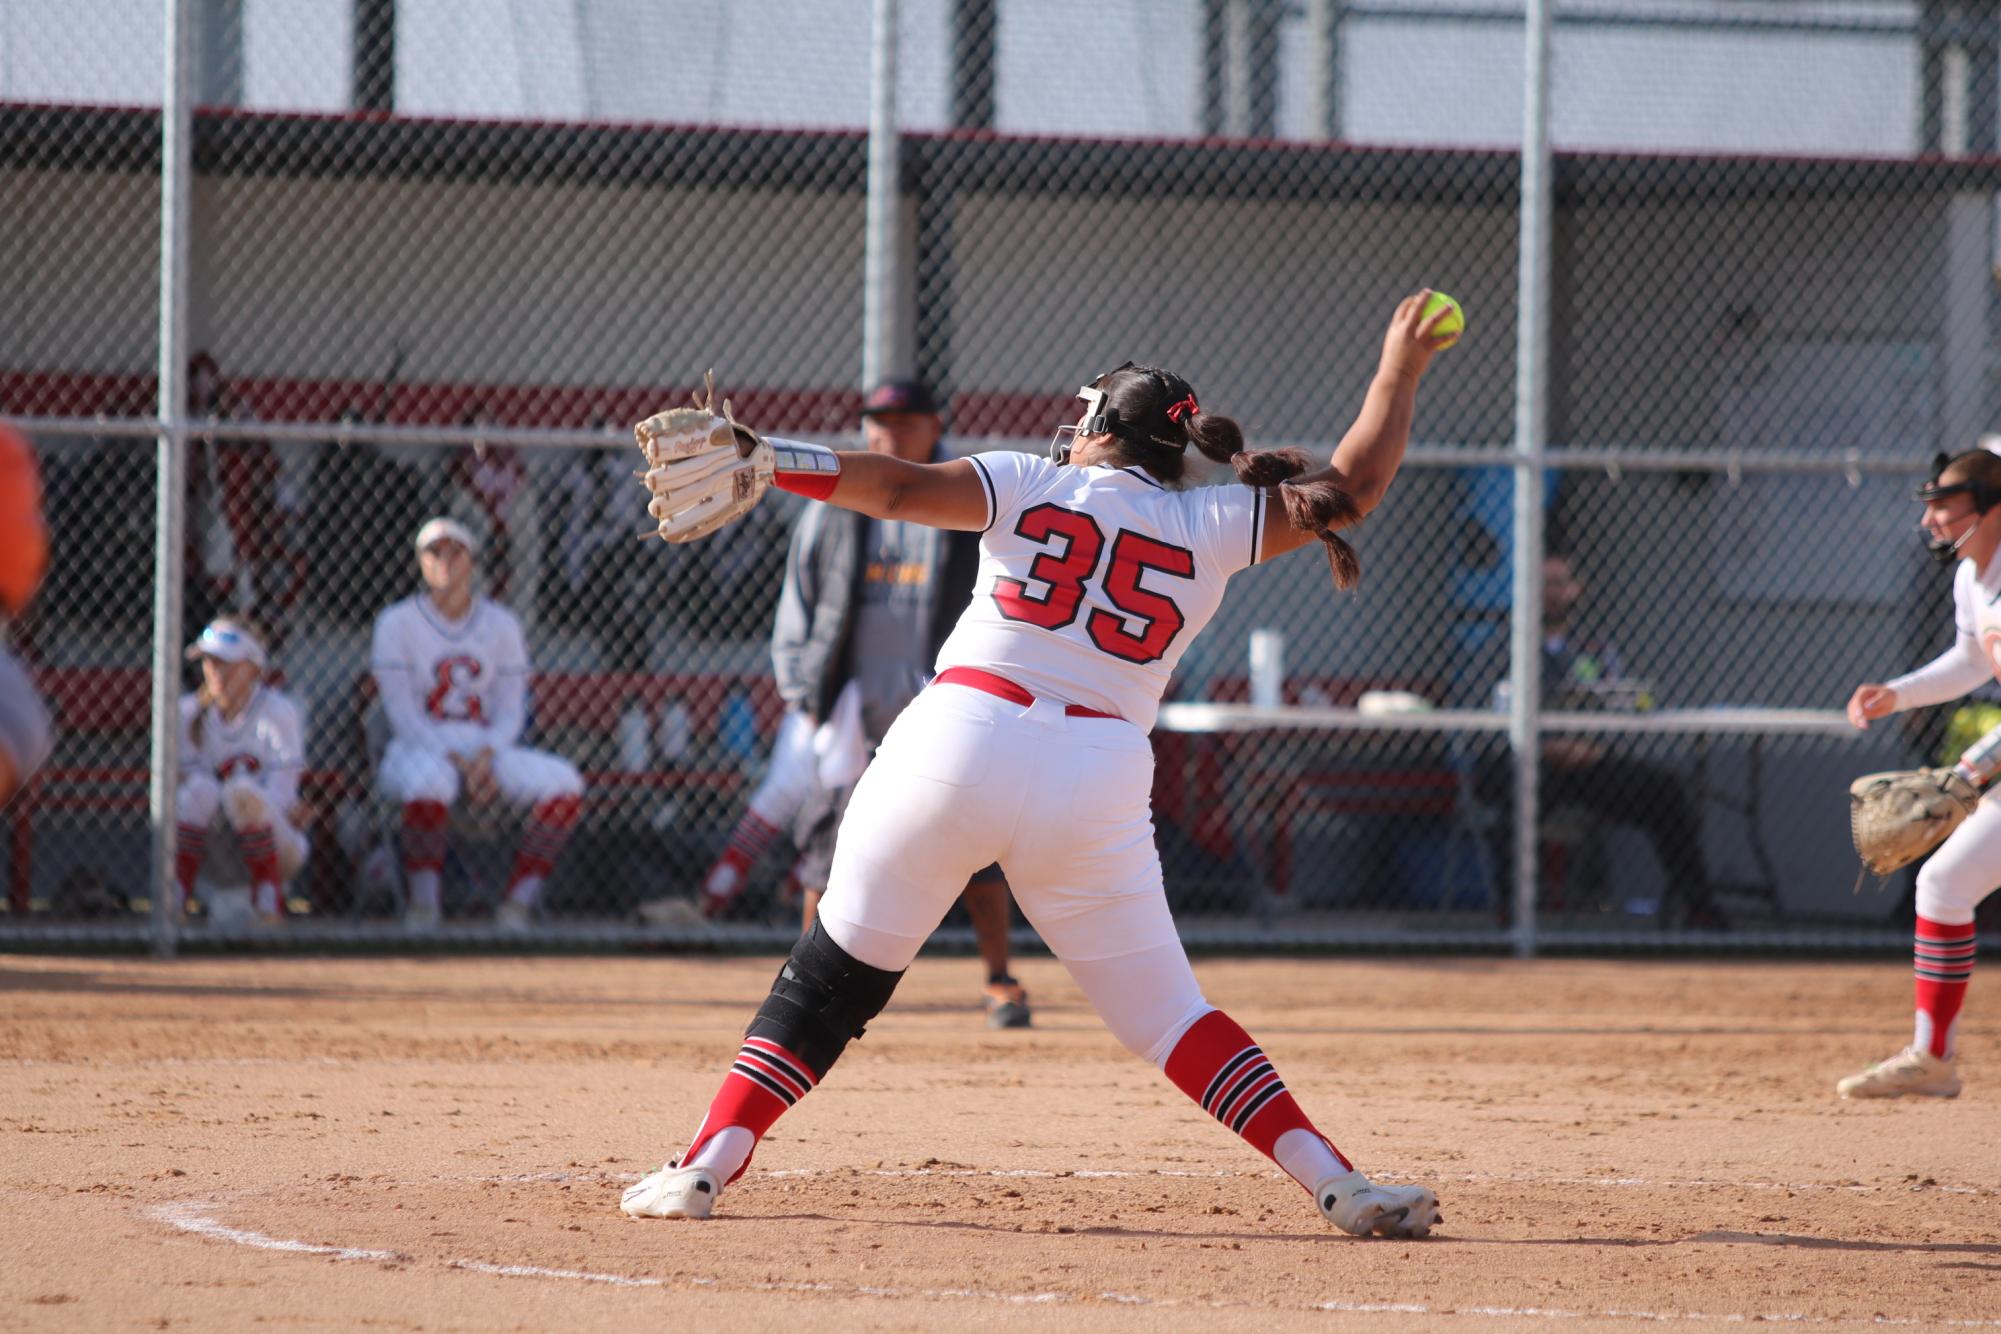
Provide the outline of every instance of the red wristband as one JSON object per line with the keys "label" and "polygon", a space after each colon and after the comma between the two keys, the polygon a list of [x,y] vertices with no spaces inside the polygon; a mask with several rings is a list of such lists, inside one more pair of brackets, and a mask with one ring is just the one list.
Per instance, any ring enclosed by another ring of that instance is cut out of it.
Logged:
{"label": "red wristband", "polygon": [[774,461],[773,486],[816,500],[827,501],[838,484],[841,468],[839,457],[835,452],[818,445],[779,439],[769,439]]}

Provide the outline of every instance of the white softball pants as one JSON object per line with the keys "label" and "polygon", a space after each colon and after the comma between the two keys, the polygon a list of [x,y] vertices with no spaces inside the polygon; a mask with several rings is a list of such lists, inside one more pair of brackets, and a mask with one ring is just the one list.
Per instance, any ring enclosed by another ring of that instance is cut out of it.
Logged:
{"label": "white softball pants", "polygon": [[[383,795],[400,805],[414,801],[435,801],[449,806],[459,798],[462,779],[449,755],[477,753],[484,745],[480,731],[470,731],[461,739],[446,733],[444,750],[392,738],[385,750],[377,778]],[[580,773],[568,760],[549,752],[517,746],[496,748],[492,764],[493,776],[502,796],[512,804],[532,805],[554,797],[579,795],[584,791]]]}
{"label": "white softball pants", "polygon": [[933,684],[898,717],[858,784],[839,831],[829,885],[818,911],[826,930],[843,949],[866,964],[891,971],[906,969],[975,872],[998,860],[1023,912],[1124,1046],[1157,1064],[1208,1006],[1194,978],[1167,905],[1150,812],[1154,756],[1142,730],[1118,719],[1066,717],[1062,705],[1040,700],[1026,707],[965,686]]}
{"label": "white softball pants", "polygon": [[2001,798],[1991,795],[1982,798],[1974,811],[1918,870],[1916,908],[1919,915],[1943,925],[1962,925],[1974,922],[1977,905],[2001,883]]}
{"label": "white softball pants", "polygon": [[208,774],[187,774],[176,789],[176,821],[233,836],[236,831],[268,824],[271,828],[281,877],[288,881],[302,868],[310,848],[306,837],[289,822],[285,812],[277,809],[259,782],[241,773],[221,783]]}

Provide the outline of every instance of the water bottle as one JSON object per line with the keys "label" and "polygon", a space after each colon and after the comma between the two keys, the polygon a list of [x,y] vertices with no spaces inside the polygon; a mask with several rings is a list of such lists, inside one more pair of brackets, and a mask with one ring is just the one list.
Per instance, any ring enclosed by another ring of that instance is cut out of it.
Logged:
{"label": "water bottle", "polygon": [[759,748],[755,711],[746,691],[740,688],[731,692],[724,706],[718,730],[718,741],[723,752],[740,764],[747,764],[755,759]]}
{"label": "water bottle", "polygon": [[1249,677],[1250,703],[1256,708],[1273,709],[1283,706],[1284,658],[1284,635],[1280,630],[1268,629],[1253,629],[1249,641]]}
{"label": "water bottle", "polygon": [[676,764],[686,762],[693,748],[692,728],[688,709],[682,701],[674,700],[661,711],[657,731],[657,747],[663,763]]}
{"label": "water bottle", "polygon": [[627,773],[638,773],[647,770],[649,762],[648,718],[640,701],[636,697],[629,701],[618,722],[617,735],[620,768]]}

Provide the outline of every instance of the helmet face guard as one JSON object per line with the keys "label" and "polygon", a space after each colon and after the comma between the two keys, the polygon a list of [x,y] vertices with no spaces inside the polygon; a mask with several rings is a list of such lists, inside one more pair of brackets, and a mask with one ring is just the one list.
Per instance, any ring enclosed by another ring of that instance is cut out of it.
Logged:
{"label": "helmet face guard", "polygon": [[1121,419],[1117,410],[1108,403],[1106,393],[1096,386],[1112,376],[1133,367],[1135,363],[1129,360],[1111,371],[1101,374],[1079,389],[1076,397],[1086,405],[1078,423],[1056,427],[1048,451],[1048,458],[1059,465],[1066,464],[1076,440],[1089,436],[1108,434],[1137,445],[1185,451],[1188,443],[1167,441],[1147,434]]}
{"label": "helmet face guard", "polygon": [[[1929,503],[1960,494],[1968,495],[1973,500],[1976,516],[1984,516],[2001,500],[2001,496],[1982,479],[1972,478],[1950,484],[1942,484],[1939,479],[1953,458],[1942,451],[1933,458],[1929,479],[1915,490],[1914,498]],[[1956,561],[1960,549],[1978,526],[1978,518],[1958,539],[1947,541],[1927,535],[1926,548],[1931,558],[1943,565]]]}

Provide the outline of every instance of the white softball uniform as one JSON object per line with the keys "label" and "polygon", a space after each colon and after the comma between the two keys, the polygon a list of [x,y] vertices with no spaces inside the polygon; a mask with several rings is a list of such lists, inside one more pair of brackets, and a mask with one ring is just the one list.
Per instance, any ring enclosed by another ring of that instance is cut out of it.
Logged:
{"label": "white softball uniform", "polygon": [[[201,707],[196,693],[185,693],[179,701],[181,771],[176,795],[177,821],[225,832],[268,824],[272,830],[281,874],[288,879],[306,862],[308,840],[291,823],[287,814],[296,803],[304,750],[304,726],[301,711],[284,692],[261,684],[235,720],[226,720],[217,709]],[[234,856],[229,839],[210,839],[202,870],[214,880],[234,879],[237,868],[216,861]],[[197,742],[194,724],[199,716],[202,724]]]}
{"label": "white softball uniform", "polygon": [[1147,736],[1172,669],[1218,606],[1228,577],[1257,559],[1266,503],[1264,493],[1239,485],[1172,490],[1139,470],[1060,466],[1028,454],[994,453],[971,458],[990,497],[976,594],[937,658],[942,680],[927,687],[896,721],[859,783],[841,829],[820,917],[838,945],[868,965],[905,969],[975,871],[998,860],[1023,911],[1123,1043],[1156,1061],[1205,1009],[1166,903],[1150,808],[1154,756]]}
{"label": "white softball uniform", "polygon": [[392,731],[377,777],[383,794],[395,802],[436,801],[449,805],[458,798],[461,779],[449,756],[470,756],[488,747],[493,751],[492,771],[502,795],[513,804],[534,804],[553,797],[582,794],[583,782],[576,768],[562,757],[516,744],[525,724],[529,662],[519,621],[510,610],[477,596],[465,617],[455,622],[444,617],[428,594],[418,594],[385,608],[376,618],[371,659],[377,688]]}
{"label": "white softball uniform", "polygon": [[[1971,560],[1959,562],[1954,579],[1955,637],[1953,645],[1929,664],[1885,684],[1896,692],[1898,711],[1944,703],[1962,696],[1989,681],[2001,678],[2001,559],[1995,559],[1983,577]],[[1977,906],[2001,881],[2001,785],[1988,791],[1973,814],[1920,867],[1917,879],[1917,912],[1925,918],[1946,925],[1972,923]],[[1970,759],[2001,744],[2001,728],[1994,729],[1966,752]]]}

